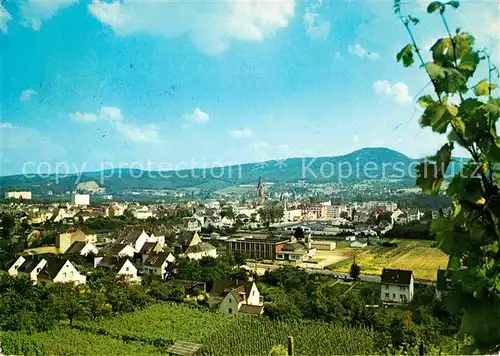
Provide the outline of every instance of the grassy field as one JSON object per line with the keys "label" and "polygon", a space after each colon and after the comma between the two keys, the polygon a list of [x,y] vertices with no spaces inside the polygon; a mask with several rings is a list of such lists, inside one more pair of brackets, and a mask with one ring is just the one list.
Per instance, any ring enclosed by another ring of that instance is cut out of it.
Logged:
{"label": "grassy field", "polygon": [[390,248],[380,246],[370,247],[365,249],[341,248],[334,251],[348,258],[328,267],[329,269],[340,272],[348,272],[353,261],[352,256],[355,256],[356,263],[360,265],[362,274],[380,274],[384,267],[391,268],[407,269],[412,270],[417,278],[435,281],[438,268],[446,268],[448,261],[448,256],[437,248],[431,246],[432,241],[418,240],[405,240],[403,239],[394,241],[398,244],[398,247]]}
{"label": "grassy field", "polygon": [[374,354],[373,331],[339,326],[322,322],[298,320],[292,321],[277,321],[264,317],[257,318],[248,316],[228,315],[188,306],[165,303],[159,303],[151,306],[143,310],[96,322],[78,323],[74,329],[64,326],[54,330],[30,335],[11,332],[0,332],[0,337],[5,354],[82,355],[129,355],[164,354],[168,346],[177,341],[186,341],[202,344],[202,355],[268,355],[272,347],[279,344],[286,345],[288,336],[293,335],[295,339],[296,355],[303,355]]}

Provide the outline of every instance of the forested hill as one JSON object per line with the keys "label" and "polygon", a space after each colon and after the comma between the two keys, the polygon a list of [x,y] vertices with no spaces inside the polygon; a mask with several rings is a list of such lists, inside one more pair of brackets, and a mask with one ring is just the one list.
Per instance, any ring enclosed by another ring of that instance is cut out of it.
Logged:
{"label": "forested hill", "polygon": [[302,181],[309,183],[334,182],[352,182],[370,179],[403,179],[413,185],[415,178],[415,168],[418,161],[410,158],[396,151],[385,148],[364,148],[345,155],[328,157],[292,158],[281,160],[275,160],[208,169],[190,169],[166,172],[148,171],[142,171],[131,169],[110,170],[95,172],[85,172],[79,178],[76,174],[70,176],[57,178],[54,174],[48,177],[32,177],[28,178],[22,175],[0,177],[0,186],[5,191],[17,189],[28,189],[36,191],[49,189],[56,193],[75,189],[77,183],[89,181],[95,181],[110,192],[116,192],[128,189],[169,189],[197,187],[203,189],[216,189],[243,184],[256,184],[260,176],[263,182],[286,183]]}

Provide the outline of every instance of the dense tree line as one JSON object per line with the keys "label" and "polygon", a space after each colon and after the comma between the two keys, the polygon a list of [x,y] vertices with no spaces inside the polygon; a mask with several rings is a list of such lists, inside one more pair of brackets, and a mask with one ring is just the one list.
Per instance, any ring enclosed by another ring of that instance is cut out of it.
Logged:
{"label": "dense tree line", "polygon": [[402,348],[412,349],[421,345],[426,348],[451,342],[451,338],[457,331],[460,325],[460,313],[452,312],[444,302],[436,299],[434,288],[429,286],[422,286],[417,289],[415,299],[407,306],[397,309],[387,309],[383,307],[369,307],[380,304],[380,284],[362,286],[356,290],[352,290],[347,293],[343,290],[336,287],[328,277],[311,274],[297,268],[287,267],[266,272],[259,280],[259,285],[266,300],[273,302],[266,307],[269,317],[283,319],[296,319],[305,318],[335,323],[350,326],[366,327],[375,330],[377,348],[383,350],[389,345],[397,349]]}

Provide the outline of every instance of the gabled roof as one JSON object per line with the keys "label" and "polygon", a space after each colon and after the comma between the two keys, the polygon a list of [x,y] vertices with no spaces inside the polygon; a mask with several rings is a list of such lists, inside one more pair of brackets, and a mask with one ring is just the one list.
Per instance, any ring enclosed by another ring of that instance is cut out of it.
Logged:
{"label": "gabled roof", "polygon": [[[40,260],[37,258],[29,258],[29,256],[22,256],[26,259],[25,260],[22,264],[17,270],[18,272],[25,273],[31,273],[36,266],[41,260]],[[11,267],[17,262],[17,258],[16,261],[9,267]]]}
{"label": "gabled roof", "polygon": [[110,251],[112,255],[116,255],[122,251],[122,250],[128,246],[130,246],[127,244],[114,244]]}
{"label": "gabled roof", "polygon": [[144,263],[144,265],[156,267],[161,267],[167,260],[169,254],[166,252],[159,252],[154,254],[150,255]]}
{"label": "gabled roof", "polygon": [[257,316],[262,314],[264,309],[264,305],[260,306],[245,304],[244,304],[240,307],[239,312],[241,313],[253,315],[255,315]]}
{"label": "gabled roof", "polygon": [[142,234],[143,230],[135,229],[133,230],[125,231],[124,233],[120,234],[120,236],[116,239],[116,243],[119,244],[131,244],[135,243],[139,236]]}
{"label": "gabled roof", "polygon": [[156,248],[157,244],[157,242],[146,242],[141,249],[139,253],[144,254],[149,254]]}
{"label": "gabled roof", "polygon": [[208,292],[211,296],[215,297],[219,296],[220,297],[225,297],[229,293],[233,291],[239,292],[243,292],[248,295],[249,294],[253,284],[253,282],[245,281],[241,281],[226,279],[218,280],[213,282],[212,286],[210,286]]}
{"label": "gabled roof", "polygon": [[189,253],[198,253],[210,251],[215,249],[215,247],[209,243],[205,242],[203,242],[196,245],[188,246],[184,251],[184,253],[188,254]]}
{"label": "gabled roof", "polygon": [[191,241],[196,233],[195,231],[185,231],[179,235],[177,240],[180,245],[186,248],[187,247],[188,247],[191,242]]}
{"label": "gabled roof", "polygon": [[86,242],[82,241],[77,241],[73,242],[65,253],[68,254],[75,254],[80,253],[82,249],[86,246]]}
{"label": "gabled roof", "polygon": [[125,258],[121,258],[114,256],[104,256],[98,264],[97,266],[99,267],[113,269],[120,270],[125,263],[129,259]]}
{"label": "gabled roof", "polygon": [[234,298],[237,303],[240,303],[245,301],[245,295],[244,288],[239,288],[229,291],[228,294],[229,294]]}
{"label": "gabled roof", "polygon": [[382,272],[381,281],[382,284],[387,284],[406,285],[410,285],[412,275],[412,271],[408,270],[392,269],[384,268]]}
{"label": "gabled roof", "polygon": [[298,242],[288,242],[287,241],[281,250],[282,251],[294,251],[305,250],[305,246],[302,244]]}
{"label": "gabled roof", "polygon": [[50,280],[56,277],[57,275],[68,260],[66,259],[47,259],[47,262],[42,270],[38,276],[41,278],[44,278]]}

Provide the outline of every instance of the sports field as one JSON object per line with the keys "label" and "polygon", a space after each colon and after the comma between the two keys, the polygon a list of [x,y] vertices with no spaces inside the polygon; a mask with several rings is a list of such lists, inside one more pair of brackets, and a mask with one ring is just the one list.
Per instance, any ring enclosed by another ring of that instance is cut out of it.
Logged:
{"label": "sports field", "polygon": [[348,272],[355,257],[356,263],[361,266],[361,274],[380,274],[383,268],[395,268],[412,270],[416,278],[435,281],[438,268],[446,268],[448,261],[448,256],[436,247],[431,247],[432,241],[399,239],[401,240],[392,240],[399,245],[393,248],[379,246],[369,247],[362,249],[357,249],[348,247],[344,248],[340,248],[330,253],[334,256],[346,256],[342,261],[333,264],[328,267],[329,269],[340,272]]}

